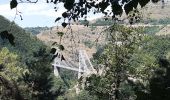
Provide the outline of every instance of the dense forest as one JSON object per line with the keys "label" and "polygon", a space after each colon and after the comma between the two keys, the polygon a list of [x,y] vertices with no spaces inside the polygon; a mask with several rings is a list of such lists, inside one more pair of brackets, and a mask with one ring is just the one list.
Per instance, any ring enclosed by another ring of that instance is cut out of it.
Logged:
{"label": "dense forest", "polygon": [[[64,20],[78,20],[79,16],[83,16],[87,14],[87,9],[96,8],[99,10],[92,13],[100,12],[104,13],[106,17],[109,14],[104,11],[109,6],[111,6],[113,15],[111,19],[99,19],[92,23],[86,20],[79,20],[80,25],[84,25],[86,27],[91,27],[91,32],[99,26],[107,26],[105,30],[101,32],[104,37],[101,44],[96,43],[100,37],[96,37],[96,41],[86,41],[82,42],[88,47],[91,48],[95,45],[96,52],[92,56],[91,61],[95,69],[96,73],[90,74],[89,76],[77,78],[78,73],[70,70],[58,68],[60,77],[56,77],[54,74],[54,70],[52,64],[53,63],[52,59],[59,56],[58,52],[55,56],[51,53],[54,48],[51,49],[51,45],[47,45],[35,36],[45,30],[51,30],[52,28],[46,27],[26,28],[24,29],[19,26],[13,20],[12,22],[0,15],[0,89],[0,100],[170,100],[170,35],[156,34],[169,25],[169,18],[156,20],[148,20],[149,25],[133,27],[132,24],[139,23],[145,23],[138,18],[135,14],[138,13],[137,8],[138,4],[143,8],[150,0],[121,0],[121,2],[125,3],[124,8],[115,0],[103,0],[97,4],[94,2],[88,2],[85,0],[81,0],[76,4],[74,6],[74,0],[51,0],[51,2],[55,4],[63,2],[67,11],[62,14]],[[129,19],[128,25],[120,22],[116,16],[122,14],[124,10]],[[18,4],[17,0],[11,0],[10,5],[11,9],[16,8]],[[60,44],[65,33],[61,32],[57,32]],[[61,25],[65,28],[69,27],[70,23],[62,22]],[[59,44],[58,48],[64,52],[65,46]],[[151,3],[156,3],[160,0],[151,0]],[[27,0],[26,3],[36,3],[39,1],[33,2]],[[58,17],[55,21],[56,22],[62,18]],[[79,91],[78,93],[77,91],[75,87],[78,87]],[[62,56],[61,61],[66,59]],[[25,3],[23,0],[20,0],[21,3]],[[55,41],[52,45],[58,44]],[[93,36],[97,33],[93,32]],[[49,0],[46,1],[49,3]],[[164,0],[161,1],[164,3]]]}

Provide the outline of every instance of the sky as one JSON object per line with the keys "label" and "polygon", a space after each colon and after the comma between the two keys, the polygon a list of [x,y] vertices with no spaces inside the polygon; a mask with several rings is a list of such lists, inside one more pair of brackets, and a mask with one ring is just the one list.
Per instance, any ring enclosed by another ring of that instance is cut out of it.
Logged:
{"label": "sky", "polygon": [[[18,15],[15,17],[16,10],[16,9],[10,9],[10,0],[0,0],[0,15],[2,15],[11,21],[13,21],[14,20],[19,26],[24,27],[35,27],[39,26],[42,27],[46,26],[50,27],[52,26],[56,26],[60,23],[56,23],[54,22],[57,17],[61,17],[63,12],[67,10],[63,7],[63,4],[58,4],[57,6],[58,10],[56,13],[54,7],[57,5],[52,4],[48,4],[47,5],[46,0],[39,0],[39,2],[35,4],[25,3],[18,3],[17,10],[22,13],[21,14],[23,19],[22,21],[19,15]],[[92,20],[96,18],[101,17],[101,15],[100,14],[96,16],[96,15],[89,14],[87,17],[88,20]],[[13,19],[15,18],[15,20]]]}

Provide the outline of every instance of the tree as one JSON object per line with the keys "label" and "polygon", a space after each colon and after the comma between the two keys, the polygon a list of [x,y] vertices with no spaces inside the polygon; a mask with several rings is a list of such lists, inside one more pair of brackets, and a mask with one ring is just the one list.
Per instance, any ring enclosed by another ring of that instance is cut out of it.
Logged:
{"label": "tree", "polygon": [[47,53],[45,48],[40,48],[38,52],[34,52],[34,54],[33,52],[34,58],[32,58],[26,62],[27,67],[28,65],[28,69],[30,73],[30,74],[24,76],[24,81],[28,84],[30,88],[32,88],[31,92],[30,90],[32,97],[32,99],[50,100],[54,100],[56,93],[55,95],[55,90],[53,95],[53,92],[51,91],[53,84],[53,78],[51,73],[52,71],[52,67],[50,65],[50,59]]}
{"label": "tree", "polygon": [[22,67],[23,66],[20,62],[16,61],[18,60],[18,56],[16,54],[9,52],[10,51],[6,48],[2,48],[0,52],[0,89],[1,87],[0,92],[0,99],[6,100],[7,99],[24,100],[22,99],[28,98],[29,94],[30,93],[26,91],[29,91],[29,89],[25,83],[23,81],[23,77],[21,77],[27,73],[29,74],[28,70],[27,70]]}
{"label": "tree", "polygon": [[143,99],[152,100],[169,100],[170,98],[170,94],[169,90],[170,92],[169,85],[170,87],[169,80],[170,80],[169,73],[169,66],[170,64],[168,60],[164,58],[159,58],[159,66],[158,68],[154,70],[154,74],[151,75],[153,76],[149,79],[148,90],[145,85],[140,83],[134,84],[133,85],[135,88],[135,94],[137,95],[137,99],[135,100],[145,100]]}
{"label": "tree", "polygon": [[150,94],[151,100],[169,100],[170,98],[170,87],[169,89],[170,83],[169,85],[170,79],[170,64],[168,60],[166,59],[164,59],[160,58],[159,60],[159,64],[160,68],[156,70],[155,71],[155,75],[151,78],[150,83]]}
{"label": "tree", "polygon": [[86,81],[86,87],[85,89],[89,91],[91,94],[96,95],[101,99],[101,100],[106,99],[123,100],[133,98],[133,92],[129,92],[133,90],[129,88],[131,87],[129,86],[128,86],[127,82],[126,82],[131,75],[133,75],[130,70],[131,70],[131,66],[130,62],[133,55],[136,49],[137,50],[139,48],[138,44],[140,40],[141,36],[141,31],[140,29],[136,29],[131,27],[127,27],[115,24],[108,29],[109,33],[108,34],[108,43],[105,47],[104,51],[103,51],[101,56],[98,57],[98,63],[96,64],[104,66],[104,68],[103,75],[93,75],[87,78]]}

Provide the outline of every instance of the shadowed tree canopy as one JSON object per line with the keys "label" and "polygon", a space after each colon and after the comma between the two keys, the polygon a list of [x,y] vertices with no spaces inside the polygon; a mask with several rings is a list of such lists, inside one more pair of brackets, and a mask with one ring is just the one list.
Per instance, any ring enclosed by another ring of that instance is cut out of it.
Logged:
{"label": "shadowed tree canopy", "polygon": [[[114,18],[118,15],[120,15],[120,17],[125,10],[126,15],[127,14],[129,14],[129,12],[137,8],[138,4],[139,5],[142,7],[143,7],[148,3],[151,1],[151,2],[156,3],[161,0],[46,0],[47,3],[52,3],[56,5],[60,3],[64,3],[64,8],[68,11],[63,12],[62,15],[62,16],[64,19],[68,19],[68,21],[74,20],[75,21],[79,19],[80,18],[86,18],[86,16],[89,12],[93,12],[94,14],[98,13],[102,13],[106,16],[112,16]],[[10,8],[12,9],[17,7],[18,3],[36,3],[39,1],[37,0],[11,0],[10,3]],[[68,23],[64,22],[62,24],[63,28],[64,27],[68,25]],[[59,21],[61,18],[61,17],[57,17],[59,18],[56,18],[55,22]],[[111,11],[106,9],[106,8],[111,7]],[[57,11],[57,7],[53,8]],[[59,9],[61,9],[60,7]]]}

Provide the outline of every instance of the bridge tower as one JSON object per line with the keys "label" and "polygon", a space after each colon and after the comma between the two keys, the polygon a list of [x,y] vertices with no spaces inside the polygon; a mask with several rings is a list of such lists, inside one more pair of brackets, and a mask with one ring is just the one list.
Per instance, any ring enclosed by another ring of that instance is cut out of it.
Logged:
{"label": "bridge tower", "polygon": [[63,55],[62,54],[62,53],[57,50],[56,49],[56,53],[53,55],[55,56],[54,63],[52,64],[54,68],[54,74],[56,77],[60,77],[59,72],[59,68],[63,68],[74,71],[78,72],[78,79],[82,78],[81,79],[82,83],[81,85],[78,84],[74,87],[76,90],[77,95],[79,93],[81,89],[79,88],[84,88],[84,86],[85,78],[92,74],[96,74],[97,73],[95,69],[94,69],[92,64],[91,63],[89,58],[85,50],[79,50],[79,59],[78,66],[77,66],[70,64],[71,62],[66,59],[62,60]]}

